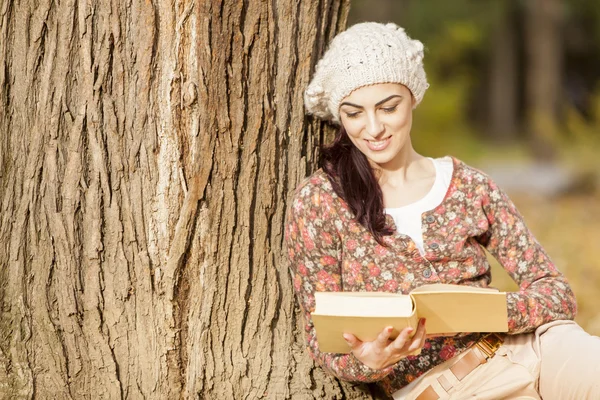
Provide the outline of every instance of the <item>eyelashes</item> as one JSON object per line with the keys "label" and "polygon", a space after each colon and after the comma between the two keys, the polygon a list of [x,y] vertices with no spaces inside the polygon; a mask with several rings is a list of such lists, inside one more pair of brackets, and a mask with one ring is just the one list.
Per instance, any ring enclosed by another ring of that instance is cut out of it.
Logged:
{"label": "eyelashes", "polygon": [[[397,110],[398,106],[396,104],[395,106],[389,107],[384,107],[379,110],[381,110],[385,113],[387,114],[391,114],[395,112]],[[350,119],[356,118],[363,112],[361,111],[358,111],[354,112],[347,112],[345,113],[346,117]]]}

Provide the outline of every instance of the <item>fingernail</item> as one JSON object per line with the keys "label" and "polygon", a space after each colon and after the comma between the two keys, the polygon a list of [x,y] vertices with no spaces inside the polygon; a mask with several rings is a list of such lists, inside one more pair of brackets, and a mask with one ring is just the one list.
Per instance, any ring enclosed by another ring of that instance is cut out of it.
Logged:
{"label": "fingernail", "polygon": [[424,319],[423,317],[420,322],[421,326],[424,326],[426,321],[425,317]]}
{"label": "fingernail", "polygon": [[414,330],[414,328],[410,327],[407,329],[408,333],[412,333]]}
{"label": "fingernail", "polygon": [[345,334],[343,334],[343,338],[348,342],[349,342],[349,335]]}
{"label": "fingernail", "polygon": [[392,333],[392,332],[394,328],[392,327],[388,327],[387,329],[388,333]]}

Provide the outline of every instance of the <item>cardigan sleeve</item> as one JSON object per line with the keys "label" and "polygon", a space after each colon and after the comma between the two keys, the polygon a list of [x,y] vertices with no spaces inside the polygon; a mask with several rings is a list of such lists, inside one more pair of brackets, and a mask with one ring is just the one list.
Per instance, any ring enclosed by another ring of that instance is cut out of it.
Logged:
{"label": "cardigan sleeve", "polygon": [[508,319],[508,332],[513,334],[531,331],[543,324],[560,319],[574,319],[576,312],[576,302],[575,297],[564,275],[558,270],[542,247],[527,227],[522,217],[511,200],[489,177],[485,177],[485,189],[482,204],[489,228],[485,234],[479,238],[481,243],[498,261],[519,286],[519,291],[507,293]]}
{"label": "cardigan sleeve", "polygon": [[311,316],[315,306],[314,291],[341,291],[341,250],[340,239],[335,225],[338,221],[331,194],[315,186],[301,184],[288,209],[286,220],[285,237],[291,275],[295,292],[305,317],[305,331],[309,354],[323,369],[340,379],[350,381],[371,382],[381,380],[392,371],[393,365],[377,371],[361,363],[352,353],[346,354],[324,353],[320,352]]}

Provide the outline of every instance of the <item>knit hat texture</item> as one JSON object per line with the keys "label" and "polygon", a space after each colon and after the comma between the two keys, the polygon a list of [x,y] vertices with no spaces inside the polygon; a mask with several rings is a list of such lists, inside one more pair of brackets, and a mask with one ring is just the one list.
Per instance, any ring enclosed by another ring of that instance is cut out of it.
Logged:
{"label": "knit hat texture", "polygon": [[423,66],[423,45],[420,41],[410,39],[402,28],[393,23],[384,24],[372,22],[367,22],[354,25],[334,38],[316,67],[313,78],[305,92],[304,100],[307,112],[323,119],[339,123],[339,106],[342,100],[357,88],[378,83],[401,83],[411,91],[415,99],[415,106],[420,103],[426,90],[429,86]]}

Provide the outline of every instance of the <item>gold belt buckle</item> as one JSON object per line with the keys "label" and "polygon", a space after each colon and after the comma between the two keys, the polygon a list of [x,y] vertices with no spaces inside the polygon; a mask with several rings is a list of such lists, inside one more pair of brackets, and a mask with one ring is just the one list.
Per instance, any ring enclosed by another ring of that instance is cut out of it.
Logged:
{"label": "gold belt buckle", "polygon": [[485,336],[478,341],[474,344],[485,354],[486,360],[493,357],[496,351],[502,346],[503,340],[500,336],[494,333],[490,333]]}

